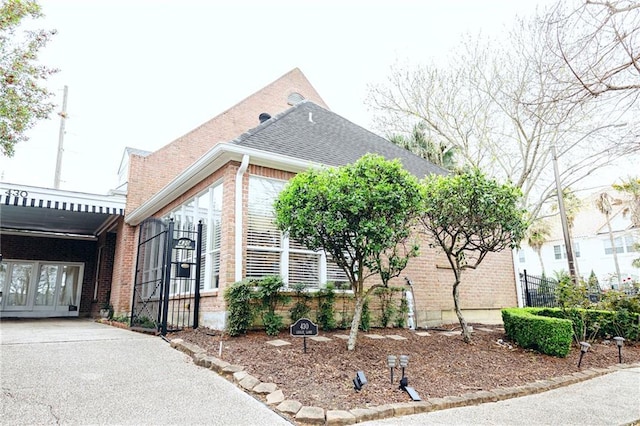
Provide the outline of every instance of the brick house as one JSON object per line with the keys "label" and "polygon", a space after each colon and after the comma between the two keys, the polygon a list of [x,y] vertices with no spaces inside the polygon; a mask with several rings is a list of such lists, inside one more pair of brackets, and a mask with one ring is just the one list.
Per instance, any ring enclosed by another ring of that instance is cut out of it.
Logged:
{"label": "brick house", "polygon": [[[353,162],[369,151],[391,158],[399,158],[407,170],[419,177],[432,173],[442,173],[441,169],[330,111],[300,71],[296,69],[193,131],[149,155],[130,155],[126,215],[119,231],[111,298],[117,311],[129,313],[136,260],[131,248],[137,241],[140,225],[150,218],[175,221],[176,227],[193,227],[199,220],[204,223],[204,240],[200,281],[201,299],[199,324],[220,329],[225,323],[224,288],[239,280],[276,274],[282,276],[287,286],[302,282],[309,288],[321,288],[328,282],[339,283],[346,280],[342,272],[322,253],[311,252],[288,241],[273,227],[271,205],[278,192],[294,174],[320,165],[337,166]],[[481,268],[466,275],[461,290],[462,304],[470,320],[499,321],[499,308],[517,305],[512,253],[504,252],[487,258]],[[411,261],[405,273],[414,283],[418,327],[456,320],[451,293],[452,275],[443,258],[425,242],[421,257]],[[405,281],[398,279],[395,285],[402,285]]]}
{"label": "brick house", "polygon": [[[344,275],[324,253],[312,252],[287,240],[273,225],[271,204],[288,179],[310,167],[337,166],[353,162],[368,152],[378,153],[389,159],[399,158],[406,169],[418,177],[443,170],[332,112],[300,71],[295,69],[221,114],[155,152],[127,149],[120,167],[121,184],[118,189],[126,195],[125,215],[116,222],[109,234],[114,243],[109,294],[116,313],[128,314],[140,307],[151,316],[155,316],[160,298],[153,284],[163,280],[161,244],[155,244],[149,230],[169,223],[178,232],[191,233],[202,223],[201,251],[170,251],[175,267],[168,274],[167,301],[176,302],[181,315],[196,315],[199,325],[219,329],[225,326],[226,310],[223,295],[225,288],[236,281],[276,274],[282,276],[287,285],[302,284],[311,291],[321,288],[329,282],[340,283],[346,281]],[[488,256],[479,269],[463,276],[461,303],[469,321],[500,321],[500,308],[518,305],[513,260],[510,251]],[[417,326],[422,327],[456,321],[451,293],[453,275],[444,258],[424,240],[419,258],[412,259],[404,273],[413,282]],[[182,296],[195,288],[201,294],[196,309]],[[180,279],[180,266],[189,271]],[[401,286],[405,281],[397,278],[393,285]],[[178,241],[172,236],[167,241]]]}

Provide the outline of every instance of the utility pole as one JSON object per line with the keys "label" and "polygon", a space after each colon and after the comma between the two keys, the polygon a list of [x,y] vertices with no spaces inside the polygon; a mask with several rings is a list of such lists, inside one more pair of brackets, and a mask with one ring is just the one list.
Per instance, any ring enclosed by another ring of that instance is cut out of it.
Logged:
{"label": "utility pole", "polygon": [[54,182],[54,188],[59,190],[60,184],[61,168],[63,152],[63,145],[65,130],[65,122],[67,114],[67,103],[68,87],[67,85],[64,86],[63,103],[62,110],[59,114],[61,118],[59,134],[58,148],[56,164]]}
{"label": "utility pole", "polygon": [[579,283],[576,271],[572,245],[570,237],[568,223],[564,203],[563,194],[558,167],[556,149],[554,145],[551,148],[554,170],[559,210],[560,215],[566,250],[569,272],[571,278],[575,284]]}

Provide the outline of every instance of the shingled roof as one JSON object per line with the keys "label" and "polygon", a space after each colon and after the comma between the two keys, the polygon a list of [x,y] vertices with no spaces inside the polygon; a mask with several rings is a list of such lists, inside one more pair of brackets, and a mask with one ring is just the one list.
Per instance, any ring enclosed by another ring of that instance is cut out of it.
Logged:
{"label": "shingled roof", "polygon": [[446,170],[377,135],[310,101],[304,101],[291,108],[265,121],[231,142],[241,146],[288,156],[330,166],[339,166],[355,162],[367,153],[376,153],[389,160],[399,159],[408,171],[420,178],[430,174],[447,174]]}

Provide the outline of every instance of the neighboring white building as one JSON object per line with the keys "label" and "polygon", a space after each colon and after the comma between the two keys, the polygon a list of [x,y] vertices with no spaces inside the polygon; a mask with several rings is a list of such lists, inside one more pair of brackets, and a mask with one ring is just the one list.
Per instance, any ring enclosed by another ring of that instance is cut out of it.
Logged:
{"label": "neighboring white building", "polygon": [[[605,215],[598,210],[595,203],[599,194],[605,191],[615,200],[624,200],[624,195],[610,188],[604,188],[582,200],[582,206],[575,219],[571,233],[578,273],[586,280],[594,272],[602,289],[618,288],[618,280],[611,241]],[[545,276],[554,277],[554,272],[568,271],[564,239],[559,214],[554,217],[547,219],[551,226],[550,236],[540,251],[540,255],[523,241],[521,249],[515,253],[515,264],[521,274],[525,269],[529,275],[542,275],[541,259],[544,266]],[[632,267],[632,260],[640,257],[640,252],[634,250],[634,244],[640,242],[640,229],[633,227],[629,218],[623,211],[626,206],[622,203],[617,202],[613,205],[610,221],[622,284],[640,281],[640,269]]]}

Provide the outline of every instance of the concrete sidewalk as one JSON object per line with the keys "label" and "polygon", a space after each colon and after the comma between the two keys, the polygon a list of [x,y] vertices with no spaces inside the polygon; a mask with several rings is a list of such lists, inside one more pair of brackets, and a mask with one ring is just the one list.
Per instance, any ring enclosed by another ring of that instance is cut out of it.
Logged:
{"label": "concrete sidewalk", "polygon": [[[3,321],[0,325],[0,380],[2,388],[0,415],[0,425],[92,424],[181,425],[286,425],[290,423],[265,405],[211,370],[194,364],[188,355],[172,348],[162,339],[80,319]],[[502,401],[363,422],[363,425],[591,425],[628,425],[640,419],[640,365],[541,393]],[[325,415],[330,424],[351,424],[357,417],[349,419],[327,409]],[[396,407],[401,411],[416,403],[406,403]]]}
{"label": "concrete sidewalk", "polygon": [[0,412],[0,425],[94,424],[143,425],[193,424],[212,425],[291,425],[285,419],[214,372],[195,366],[189,358],[158,337],[145,335],[82,319],[52,320],[3,320],[0,324],[0,378],[2,390]]}
{"label": "concrete sidewalk", "polygon": [[640,420],[640,366],[621,370],[571,385],[537,394],[496,402],[386,419],[360,423],[367,426],[378,425],[400,425],[404,426],[421,425],[550,425],[628,425]]}

